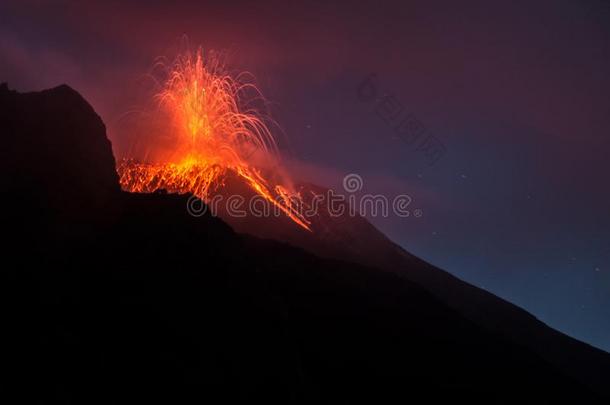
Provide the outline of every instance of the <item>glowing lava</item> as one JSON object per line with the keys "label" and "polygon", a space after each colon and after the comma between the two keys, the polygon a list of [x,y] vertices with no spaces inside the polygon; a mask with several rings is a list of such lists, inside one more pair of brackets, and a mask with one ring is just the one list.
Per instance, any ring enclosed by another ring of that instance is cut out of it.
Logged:
{"label": "glowing lava", "polygon": [[234,78],[225,72],[218,58],[211,54],[206,54],[200,49],[195,53],[187,52],[176,59],[161,92],[156,95],[160,106],[171,122],[171,147],[165,151],[163,161],[151,163],[137,162],[131,159],[123,160],[117,168],[122,189],[133,192],[153,192],[159,189],[164,189],[171,193],[191,193],[207,202],[222,184],[224,176],[230,171],[240,177],[259,195],[282,211],[296,223],[309,231],[308,222],[295,208],[295,201],[300,201],[300,196],[288,185],[271,179],[279,176],[264,177],[262,168],[256,166],[254,156],[259,161],[277,160],[277,149],[275,141],[268,127],[253,107],[247,107],[263,97],[255,85],[243,80],[243,74]]}

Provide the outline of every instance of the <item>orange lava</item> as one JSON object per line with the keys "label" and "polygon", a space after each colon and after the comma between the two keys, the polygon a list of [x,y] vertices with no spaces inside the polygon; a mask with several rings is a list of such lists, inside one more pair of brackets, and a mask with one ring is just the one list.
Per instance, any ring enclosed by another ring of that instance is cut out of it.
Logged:
{"label": "orange lava", "polygon": [[[191,193],[208,202],[222,183],[223,177],[230,171],[244,180],[252,190],[282,211],[297,224],[309,230],[308,222],[295,208],[294,199],[300,201],[300,197],[288,184],[280,184],[262,176],[263,170],[255,164],[253,156],[258,156],[258,161],[278,159],[276,143],[268,127],[254,108],[247,106],[263,97],[254,84],[243,80],[243,74],[234,78],[225,72],[218,58],[199,49],[197,52],[187,52],[176,59],[161,92],[156,95],[162,110],[171,122],[171,150],[164,151],[165,159],[161,162],[138,162],[132,159],[123,160],[117,167],[122,189],[133,192],[153,192],[162,188],[171,193]],[[247,94],[254,94],[254,97],[247,98]]]}

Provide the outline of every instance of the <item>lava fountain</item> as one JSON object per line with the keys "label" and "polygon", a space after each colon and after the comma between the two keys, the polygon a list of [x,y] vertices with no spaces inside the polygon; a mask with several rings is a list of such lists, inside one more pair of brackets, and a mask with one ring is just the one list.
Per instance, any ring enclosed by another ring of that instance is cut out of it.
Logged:
{"label": "lava fountain", "polygon": [[279,160],[276,142],[269,128],[254,105],[256,101],[264,100],[261,93],[253,82],[245,79],[250,76],[242,73],[234,77],[227,73],[218,56],[212,53],[205,53],[201,48],[195,52],[186,52],[178,57],[171,67],[161,89],[155,96],[163,116],[169,120],[171,147],[163,153],[163,162],[142,162],[131,158],[122,160],[117,168],[122,188],[127,191],[149,193],[162,188],[171,193],[190,193],[208,202],[222,184],[226,175],[230,172],[242,179],[255,193],[283,212],[297,224],[309,231],[309,223],[297,209],[302,201],[298,193],[288,183],[281,184],[280,176],[265,172],[258,162]]}

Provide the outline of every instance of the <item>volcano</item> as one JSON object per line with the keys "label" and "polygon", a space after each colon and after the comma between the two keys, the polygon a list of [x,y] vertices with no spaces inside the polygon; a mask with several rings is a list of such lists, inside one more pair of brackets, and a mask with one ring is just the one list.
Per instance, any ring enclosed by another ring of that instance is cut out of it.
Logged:
{"label": "volcano", "polygon": [[[19,93],[0,86],[0,126],[3,135],[0,164],[5,235],[2,280],[3,336],[0,393],[12,403],[253,403],[403,403],[425,397],[426,401],[466,401],[473,403],[553,402],[606,403],[610,397],[603,381],[610,373],[610,356],[549,328],[524,311],[488,293],[467,284],[407,253],[362,218],[315,216],[306,230],[286,214],[271,218],[200,215],[196,217],[186,211],[191,196],[161,192],[133,193],[121,190],[116,165],[102,120],[78,93],[66,85],[36,93]],[[227,177],[226,193],[256,193],[242,177]],[[295,190],[303,195],[324,190],[313,185],[295,183]]]}
{"label": "volcano", "polygon": [[195,53],[188,51],[180,55],[165,71],[164,84],[154,97],[159,101],[158,109],[165,125],[163,138],[170,138],[170,143],[151,140],[146,141],[145,155],[155,153],[161,157],[158,162],[138,162],[130,158],[123,161],[117,168],[120,175],[120,183],[125,190],[135,192],[152,192],[161,189],[176,193],[191,193],[206,201],[217,194],[228,176],[237,178],[266,203],[271,205],[304,229],[309,230],[307,221],[296,208],[301,199],[278,170],[268,171],[264,176],[260,161],[277,161],[277,146],[263,114],[254,106],[266,101],[254,83],[243,76],[251,76],[244,72],[234,76],[227,72],[220,57],[214,52],[205,53],[200,47]]}

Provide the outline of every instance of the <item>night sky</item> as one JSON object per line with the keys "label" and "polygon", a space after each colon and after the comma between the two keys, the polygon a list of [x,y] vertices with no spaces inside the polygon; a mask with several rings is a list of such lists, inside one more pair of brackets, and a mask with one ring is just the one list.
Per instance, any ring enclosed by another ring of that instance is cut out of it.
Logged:
{"label": "night sky", "polygon": [[[272,103],[273,116],[284,130],[276,135],[288,163],[299,177],[325,185],[339,186],[344,175],[357,172],[364,179],[364,192],[409,195],[422,217],[370,219],[407,250],[465,280],[518,304],[551,326],[610,352],[610,135],[610,4],[603,1],[482,1],[360,2],[300,4],[249,2],[146,2],[140,5],[127,2],[49,2],[21,0],[0,3],[0,79],[19,91],[38,90],[66,83],[78,90],[94,107],[106,123],[116,156],[124,156],[132,138],[123,124],[126,115],[140,100],[146,76],[158,55],[174,56],[187,35],[191,45],[226,51],[232,67],[253,72],[262,91]],[[360,85],[370,77],[378,97],[391,97],[397,109],[444,146],[445,153],[435,164],[398,134],[394,124],[380,115],[376,101],[361,97]]]}

